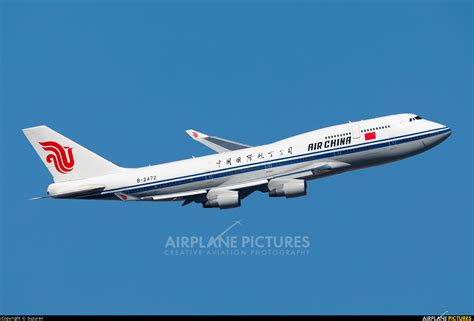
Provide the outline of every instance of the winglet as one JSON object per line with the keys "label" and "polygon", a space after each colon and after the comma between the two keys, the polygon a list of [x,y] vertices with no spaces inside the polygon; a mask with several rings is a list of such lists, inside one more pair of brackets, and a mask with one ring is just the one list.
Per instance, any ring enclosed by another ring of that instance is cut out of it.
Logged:
{"label": "winglet", "polygon": [[189,136],[195,140],[198,140],[203,138],[207,138],[209,136],[205,134],[204,134],[192,129],[190,129],[186,130],[186,132]]}
{"label": "winglet", "polygon": [[221,138],[214,136],[209,136],[203,133],[201,133],[193,129],[189,129],[185,131],[192,139],[199,142],[203,144],[209,148],[219,153],[220,153],[242,149],[244,149],[252,146]]}

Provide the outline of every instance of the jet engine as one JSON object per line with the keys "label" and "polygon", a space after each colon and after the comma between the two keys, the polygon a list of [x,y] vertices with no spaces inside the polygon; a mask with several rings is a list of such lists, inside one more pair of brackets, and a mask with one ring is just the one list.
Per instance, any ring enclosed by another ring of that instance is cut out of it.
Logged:
{"label": "jet engine", "polygon": [[208,200],[202,204],[204,208],[217,208],[224,209],[237,207],[241,206],[239,194],[237,191],[232,191],[228,190],[224,191],[220,191],[210,190],[206,196]]}
{"label": "jet engine", "polygon": [[306,195],[306,191],[307,185],[305,180],[295,179],[273,179],[268,183],[269,195],[271,197],[280,197],[284,196],[287,198],[298,197]]}

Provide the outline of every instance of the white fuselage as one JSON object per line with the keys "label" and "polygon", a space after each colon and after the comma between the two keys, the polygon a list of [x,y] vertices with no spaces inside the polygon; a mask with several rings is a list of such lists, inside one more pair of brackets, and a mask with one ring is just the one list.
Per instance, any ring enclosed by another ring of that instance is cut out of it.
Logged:
{"label": "white fuselage", "polygon": [[152,166],[134,169],[126,169],[118,173],[75,181],[51,184],[48,188],[49,194],[53,196],[65,190],[70,190],[83,185],[101,185],[106,186],[104,191],[74,198],[100,199],[120,199],[114,194],[118,192],[137,197],[175,193],[204,189],[223,188],[264,179],[269,180],[282,177],[308,180],[341,172],[390,162],[417,154],[432,148],[447,138],[451,132],[448,127],[417,117],[413,114],[399,114],[333,126],[308,132],[269,144]]}

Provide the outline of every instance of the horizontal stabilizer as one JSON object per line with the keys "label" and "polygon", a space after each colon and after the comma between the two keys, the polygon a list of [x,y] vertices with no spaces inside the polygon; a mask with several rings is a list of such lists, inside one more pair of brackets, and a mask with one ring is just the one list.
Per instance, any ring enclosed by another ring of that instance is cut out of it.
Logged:
{"label": "horizontal stabilizer", "polygon": [[[99,185],[86,185],[74,188],[64,189],[60,187],[54,187],[49,190],[49,192],[50,196],[55,198],[74,197],[92,193],[102,192],[105,188],[105,186]],[[54,185],[52,186],[56,185],[58,184],[52,184]]]}
{"label": "horizontal stabilizer", "polygon": [[213,150],[219,153],[227,152],[232,151],[243,149],[251,147],[250,145],[243,144],[233,141],[221,138],[214,136],[209,136],[203,133],[201,133],[192,129],[185,131],[190,137],[199,142],[203,144]]}
{"label": "horizontal stabilizer", "polygon": [[29,200],[38,200],[47,198],[51,198],[53,196],[47,195],[46,196],[42,196],[30,198]]}

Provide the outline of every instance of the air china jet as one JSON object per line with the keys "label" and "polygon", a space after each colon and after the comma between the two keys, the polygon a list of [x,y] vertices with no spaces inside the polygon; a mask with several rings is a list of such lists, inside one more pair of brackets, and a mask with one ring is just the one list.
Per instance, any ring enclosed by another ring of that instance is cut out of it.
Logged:
{"label": "air china jet", "polygon": [[256,190],[266,193],[271,197],[297,197],[306,195],[308,180],[395,161],[421,153],[443,142],[451,133],[450,128],[412,114],[399,114],[338,125],[316,130],[288,138],[269,144],[254,147],[191,130],[186,131],[190,137],[215,151],[212,155],[139,168],[123,168],[116,165],[47,127],[41,126],[24,129],[24,133],[52,175],[55,182],[47,187],[48,196],[53,198],[137,201],[182,201],[184,206],[193,202],[200,203],[203,207],[226,209],[240,206],[242,200]]}

